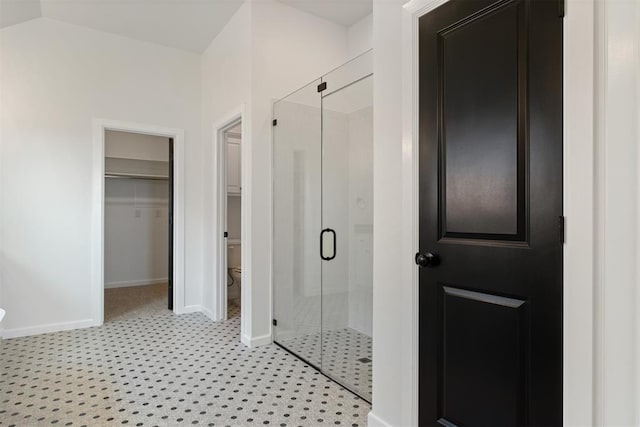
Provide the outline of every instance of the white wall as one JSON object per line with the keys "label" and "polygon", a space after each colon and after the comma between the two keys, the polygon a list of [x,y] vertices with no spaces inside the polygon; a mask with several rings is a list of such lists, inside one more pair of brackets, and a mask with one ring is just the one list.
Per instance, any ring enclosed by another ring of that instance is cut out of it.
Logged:
{"label": "white wall", "polygon": [[[373,213],[374,205],[373,182],[373,110],[371,106],[348,114],[349,130],[348,157],[349,161],[349,195],[348,199],[349,217],[349,236],[348,311],[349,315],[348,326],[372,337],[373,283]],[[372,96],[368,96],[368,100],[372,105]]]}
{"label": "white wall", "polygon": [[169,139],[164,137],[126,132],[107,130],[105,133],[105,157],[169,162]]}
{"label": "white wall", "polygon": [[402,7],[404,0],[374,0],[373,20],[374,68],[374,130],[373,134],[374,156],[374,237],[373,306],[373,409],[369,419],[369,425],[414,426],[412,381],[416,373],[413,363],[411,338],[413,319],[411,309],[413,303],[412,284],[403,273],[404,269],[412,260],[403,258],[403,222],[407,220],[405,212],[411,209],[411,201],[403,196],[402,96]]}
{"label": "white wall", "polygon": [[[203,132],[206,143],[203,158],[207,188],[204,193],[207,223],[206,235],[212,237],[205,245],[204,257],[205,263],[216,259],[216,250],[213,244],[213,227],[217,219],[213,178],[215,174],[212,160],[214,156],[209,141],[213,142],[212,124],[218,122],[242,105],[245,109],[242,158],[249,170],[243,172],[243,208],[254,213],[250,220],[242,224],[242,236],[250,236],[252,244],[243,246],[243,284],[249,293],[243,301],[243,311],[251,311],[251,321],[243,325],[243,341],[248,344],[269,342],[271,330],[271,259],[263,254],[270,254],[271,242],[271,102],[300,87],[347,60],[348,54],[347,28],[303,12],[273,0],[247,1],[239,10],[203,55]],[[204,308],[214,307],[213,276],[218,267],[214,265],[205,275]]]}
{"label": "white wall", "polygon": [[197,55],[46,19],[37,19],[1,30],[0,88],[2,92],[1,129],[1,194],[0,245],[3,307],[7,309],[4,334],[19,335],[91,324],[91,228],[92,118],[104,118],[186,129],[186,278],[185,301],[187,305],[201,304],[201,228],[200,59]]}
{"label": "white wall", "polygon": [[596,97],[599,108],[599,116],[596,125],[598,150],[596,168],[598,175],[597,204],[598,232],[596,238],[597,246],[596,279],[596,395],[602,399],[596,403],[596,425],[618,426],[639,426],[640,420],[640,278],[638,269],[640,265],[640,196],[639,191],[640,149],[640,3],[634,0],[599,2],[596,16],[598,47],[596,55],[599,69],[597,73],[598,91]]}
{"label": "white wall", "polygon": [[107,179],[105,185],[104,288],[144,285],[155,283],[166,283],[168,267],[168,182],[131,179]]}
{"label": "white wall", "polygon": [[203,94],[202,109],[203,116],[205,204],[205,236],[212,236],[204,243],[203,262],[212,266],[205,270],[203,304],[206,311],[213,312],[215,307],[214,276],[221,266],[216,265],[217,252],[214,233],[217,209],[215,184],[215,154],[213,144],[213,125],[225,119],[242,105],[245,112],[242,151],[243,164],[249,164],[249,170],[243,170],[243,209],[255,213],[252,218],[242,223],[242,235],[251,238],[252,244],[243,246],[243,286],[250,292],[243,302],[243,319],[252,318],[251,322],[243,322],[243,341],[247,344],[270,341],[271,307],[271,259],[263,255],[271,252],[271,202],[270,198],[271,166],[271,104],[273,99],[282,97],[345,60],[347,55],[347,29],[271,0],[261,1],[247,0],[203,54],[202,79]]}
{"label": "white wall", "polygon": [[[250,115],[251,89],[251,2],[247,1],[239,9],[202,55],[202,118],[203,152],[202,159],[203,169],[204,233],[206,237],[203,249],[204,282],[202,302],[205,312],[214,314],[216,305],[214,288],[216,273],[222,266],[217,265],[218,254],[214,239],[214,230],[218,220],[217,216],[218,208],[216,200],[217,194],[214,180],[217,176],[213,132],[214,123],[227,118],[228,114],[244,104],[246,113]],[[243,142],[250,137],[250,128],[243,136]]]}
{"label": "white wall", "polygon": [[[248,306],[252,315],[251,324],[247,326],[245,339],[268,341],[271,335],[271,302],[271,258],[263,255],[271,252],[271,133],[272,101],[282,97],[344,62],[348,57],[347,28],[303,12],[273,0],[263,0],[252,3],[252,69],[251,86],[252,90],[250,127],[252,134],[249,138],[251,150],[250,159],[252,178],[250,184],[250,200],[242,199],[246,207],[248,202],[255,213],[249,225],[252,241],[251,247],[242,249],[249,252],[250,266],[243,265],[243,283],[246,276],[245,271],[249,271],[251,283],[251,293]],[[249,139],[243,134],[243,142]]]}
{"label": "white wall", "polygon": [[348,49],[350,58],[354,57],[368,50],[373,48],[373,13],[368,15],[352,25],[348,29]]}

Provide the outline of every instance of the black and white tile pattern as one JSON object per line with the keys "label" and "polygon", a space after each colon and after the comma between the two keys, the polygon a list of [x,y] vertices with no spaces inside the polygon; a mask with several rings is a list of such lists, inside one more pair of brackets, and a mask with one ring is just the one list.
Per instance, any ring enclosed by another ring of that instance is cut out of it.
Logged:
{"label": "black and white tile pattern", "polygon": [[332,330],[321,333],[310,334],[284,340],[279,340],[278,343],[306,360],[310,363],[320,368],[328,375],[332,377],[370,401],[372,386],[372,338],[351,328],[342,329]]}
{"label": "black and white tile pattern", "polygon": [[127,425],[136,426],[168,426],[191,425],[220,426],[248,426],[267,425],[290,426],[344,425],[353,427],[366,425],[366,417],[370,408],[368,404],[298,359],[273,344],[249,350],[239,342],[240,315],[236,308],[225,322],[212,322],[200,313],[177,316],[170,312],[152,317],[114,321],[99,327],[0,341],[0,426],[34,426],[45,425],[78,426]]}

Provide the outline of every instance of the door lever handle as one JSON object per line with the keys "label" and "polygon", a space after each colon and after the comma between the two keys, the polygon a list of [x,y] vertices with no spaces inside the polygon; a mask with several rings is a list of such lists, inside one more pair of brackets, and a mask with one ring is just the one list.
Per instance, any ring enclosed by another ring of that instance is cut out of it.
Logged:
{"label": "door lever handle", "polygon": [[336,234],[335,230],[328,228],[325,229],[320,232],[320,255],[323,260],[328,261],[333,260],[336,256]]}
{"label": "door lever handle", "polygon": [[440,259],[438,255],[429,252],[423,253],[418,252],[415,256],[415,262],[418,266],[422,268],[427,267],[434,267],[440,264]]}

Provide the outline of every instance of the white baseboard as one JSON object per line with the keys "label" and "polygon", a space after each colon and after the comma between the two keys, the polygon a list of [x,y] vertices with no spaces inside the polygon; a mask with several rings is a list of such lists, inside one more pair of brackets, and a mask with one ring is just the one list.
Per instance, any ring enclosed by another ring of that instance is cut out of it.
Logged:
{"label": "white baseboard", "polygon": [[305,334],[299,331],[288,329],[286,330],[278,330],[277,336],[279,341],[285,341]]}
{"label": "white baseboard", "polygon": [[104,284],[105,289],[117,288],[130,287],[151,285],[158,284],[168,283],[168,278],[158,278],[154,279],[150,279],[131,281],[113,282]]}
{"label": "white baseboard", "polygon": [[245,335],[241,335],[241,341],[246,347],[253,348],[265,345],[271,344],[272,340],[271,334],[267,334],[265,335],[252,338]]}
{"label": "white baseboard", "polygon": [[90,318],[85,320],[56,323],[52,324],[40,325],[22,328],[8,329],[4,329],[2,332],[2,338],[7,339],[50,333],[90,327],[99,326],[99,323]]}
{"label": "white baseboard", "polygon": [[348,324],[347,327],[356,331],[360,333],[369,337],[371,337],[373,336],[372,331],[370,331],[366,332],[359,328],[355,327],[350,324]]}
{"label": "white baseboard", "polygon": [[207,308],[203,307],[202,306],[201,312],[211,320],[214,321],[214,322],[220,320],[215,318],[213,311]]}
{"label": "white baseboard", "polygon": [[188,306],[184,306],[183,309],[177,314],[185,314],[198,312],[202,312],[203,310],[201,305],[190,305]]}
{"label": "white baseboard", "polygon": [[376,415],[372,411],[368,413],[368,427],[394,427],[389,423],[388,423],[381,418]]}

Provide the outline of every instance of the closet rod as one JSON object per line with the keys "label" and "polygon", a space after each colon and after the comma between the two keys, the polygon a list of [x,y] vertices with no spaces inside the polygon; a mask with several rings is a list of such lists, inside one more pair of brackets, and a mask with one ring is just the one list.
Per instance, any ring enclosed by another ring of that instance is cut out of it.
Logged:
{"label": "closet rod", "polygon": [[163,176],[159,176],[147,175],[149,176],[141,175],[136,175],[116,174],[105,174],[105,179],[130,179],[147,180],[168,181],[168,177]]}

